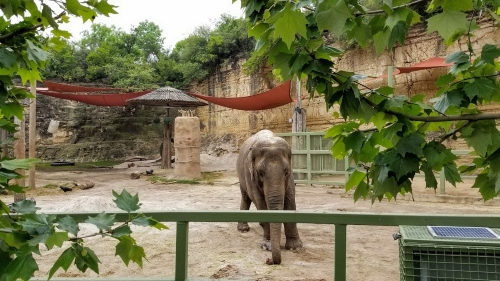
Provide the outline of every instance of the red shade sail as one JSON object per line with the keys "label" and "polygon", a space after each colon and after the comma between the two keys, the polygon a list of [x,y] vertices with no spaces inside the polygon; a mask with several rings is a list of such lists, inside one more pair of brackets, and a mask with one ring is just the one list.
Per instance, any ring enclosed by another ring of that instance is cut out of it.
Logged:
{"label": "red shade sail", "polygon": [[125,89],[115,88],[97,87],[93,87],[79,86],[53,82],[47,81],[43,81],[43,84],[46,85],[49,91],[64,92],[93,92],[114,91],[118,91],[123,90]]}
{"label": "red shade sail", "polygon": [[400,74],[401,73],[407,73],[415,71],[434,68],[451,66],[454,64],[452,63],[447,63],[445,62],[445,58],[434,57],[408,67],[396,67]]}
{"label": "red shade sail", "polygon": [[229,98],[214,97],[191,93],[188,94],[204,100],[209,102],[229,108],[241,110],[247,110],[251,111],[256,110],[263,110],[275,108],[295,101],[290,97],[290,93],[291,81],[288,81],[272,89],[262,93],[253,96]]}
{"label": "red shade sail", "polygon": [[63,93],[52,91],[41,90],[37,90],[37,93],[58,98],[77,101],[82,102],[88,104],[99,106],[124,106],[129,104],[126,100],[145,95],[153,90],[150,90],[139,92],[124,93],[104,94],[81,94]]}
{"label": "red shade sail", "polygon": [[[410,73],[410,72],[422,70],[435,68],[452,66],[454,64],[452,63],[447,63],[445,62],[445,58],[434,57],[413,65],[406,67],[394,67],[393,74],[394,75],[396,75],[404,73]],[[389,74],[384,74],[377,77],[372,78],[371,80],[383,78],[387,78]]]}

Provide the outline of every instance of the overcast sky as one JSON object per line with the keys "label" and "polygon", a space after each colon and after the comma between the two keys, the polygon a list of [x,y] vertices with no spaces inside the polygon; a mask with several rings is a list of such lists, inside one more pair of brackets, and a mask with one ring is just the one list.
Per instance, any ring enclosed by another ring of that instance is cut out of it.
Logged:
{"label": "overcast sky", "polygon": [[[197,27],[201,25],[212,25],[215,20],[219,19],[221,14],[227,13],[236,17],[243,17],[243,10],[239,8],[241,4],[239,0],[233,4],[231,0],[139,0],[107,0],[111,4],[119,7],[117,9],[118,14],[112,14],[110,17],[102,16],[97,17],[94,23],[112,24],[128,32],[132,25],[137,26],[139,22],[146,20],[154,22],[162,29],[163,33],[165,48],[171,48],[179,41],[186,37]],[[81,38],[80,32],[89,28],[91,24],[90,20],[83,24],[81,19],[73,18],[71,22],[62,26],[61,29],[67,30],[73,34],[72,40],[77,40]]]}

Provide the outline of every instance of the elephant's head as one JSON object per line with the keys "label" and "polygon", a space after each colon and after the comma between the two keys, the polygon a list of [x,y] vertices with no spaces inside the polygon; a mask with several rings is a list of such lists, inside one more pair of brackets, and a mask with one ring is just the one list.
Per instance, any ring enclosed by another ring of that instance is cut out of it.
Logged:
{"label": "elephant's head", "polygon": [[[255,187],[257,187],[264,196],[268,210],[283,210],[284,208],[287,189],[291,188],[294,183],[291,167],[291,150],[289,145],[284,139],[277,137],[272,137],[259,140],[255,142],[251,149],[247,159],[252,181]],[[281,230],[281,223],[270,223],[270,229],[272,258],[273,264],[281,264],[280,244]]]}

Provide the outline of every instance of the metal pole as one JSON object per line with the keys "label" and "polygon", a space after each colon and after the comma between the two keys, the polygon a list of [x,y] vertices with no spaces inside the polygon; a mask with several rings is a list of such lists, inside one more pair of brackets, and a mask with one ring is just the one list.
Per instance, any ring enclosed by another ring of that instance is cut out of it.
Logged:
{"label": "metal pole", "polygon": [[175,281],[184,281],[187,279],[188,265],[188,240],[189,222],[177,222],[176,239],[176,253],[175,276]]}
{"label": "metal pole", "polygon": [[335,254],[334,281],[346,281],[346,236],[347,238],[346,229],[346,224],[335,224]]}
{"label": "metal pole", "polygon": [[388,66],[388,85],[389,87],[393,87],[394,85],[393,68],[392,64],[391,66]]}
{"label": "metal pole", "polygon": [[[35,98],[31,99],[30,107],[29,122],[29,158],[34,158],[36,157],[36,80],[31,83],[31,92],[35,97]],[[32,163],[29,172],[29,188],[36,188],[35,175],[35,171],[36,167],[35,163]]]}

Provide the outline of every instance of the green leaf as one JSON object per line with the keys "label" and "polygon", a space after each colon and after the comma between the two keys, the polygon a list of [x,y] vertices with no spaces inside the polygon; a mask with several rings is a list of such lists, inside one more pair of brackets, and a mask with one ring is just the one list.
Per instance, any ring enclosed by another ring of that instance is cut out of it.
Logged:
{"label": "green leaf", "polygon": [[248,28],[248,37],[253,37],[257,40],[265,31],[269,29],[269,25],[270,24],[261,22],[256,25],[255,25],[250,28]]}
{"label": "green leaf", "polygon": [[19,201],[21,202],[14,203],[12,209],[14,209],[17,213],[28,214],[33,214],[38,210],[41,208],[36,207],[36,205],[33,201],[24,199],[26,200]]}
{"label": "green leaf", "polygon": [[436,189],[438,186],[438,184],[436,178],[432,169],[427,162],[424,161],[422,165],[421,166],[421,170],[424,172],[425,176],[426,187],[428,188],[432,188]]}
{"label": "green leaf", "polygon": [[406,157],[404,156],[408,153],[412,153],[418,156],[423,156],[423,153],[422,146],[425,142],[424,138],[419,134],[417,133],[413,133],[399,140],[395,147],[395,148],[401,156]]}
{"label": "green leaf", "polygon": [[485,130],[481,127],[477,127],[475,128],[470,126],[461,130],[462,137],[464,138],[467,144],[471,147],[473,147],[477,154],[484,157],[488,150],[488,146],[493,144],[492,136],[490,132]]}
{"label": "green leaf", "polygon": [[85,222],[93,224],[99,229],[101,230],[110,231],[112,226],[115,222],[115,215],[108,215],[104,212],[103,212],[98,215],[94,217],[89,217]]}
{"label": "green leaf", "polygon": [[476,178],[474,184],[471,188],[479,188],[479,191],[485,201],[490,200],[496,197],[497,193],[495,190],[495,186],[490,179],[487,174],[480,173]]}
{"label": "green leaf", "polygon": [[405,40],[406,36],[407,28],[406,24],[402,22],[398,22],[394,28],[392,29],[391,34],[388,41],[388,48],[390,51],[397,41],[398,42],[402,45],[404,45]]}
{"label": "green leaf", "polygon": [[[0,111],[4,116],[6,118],[16,117],[21,120],[25,118],[23,116],[24,108],[20,103],[16,102],[11,102],[13,103],[5,104],[0,104]],[[0,163],[3,167],[5,161],[15,161],[13,160],[5,160],[1,162]],[[14,159],[19,161],[23,161],[23,159]],[[14,170],[16,169],[5,168],[10,170]],[[16,163],[18,162],[13,162]]]}
{"label": "green leaf", "polygon": [[127,225],[123,225],[117,228],[112,231],[112,236],[118,238],[125,235],[130,235],[132,232],[129,226]]}
{"label": "green leaf", "polygon": [[447,56],[445,62],[448,63],[453,63],[458,64],[462,63],[469,62],[469,56],[463,52],[459,51],[458,52],[454,52]]}
{"label": "green leaf", "polygon": [[132,222],[134,225],[143,226],[150,226],[160,230],[163,229],[169,229],[168,227],[154,219],[150,217],[146,217],[145,215],[141,214],[132,220]]}
{"label": "green leaf", "polygon": [[439,171],[441,170],[444,164],[449,163],[458,157],[452,153],[450,149],[447,149],[443,144],[434,141],[427,143],[424,147],[423,152],[424,156],[427,160],[427,164],[433,169]]}
{"label": "green leaf", "polygon": [[355,202],[356,202],[362,197],[366,200],[367,195],[368,196],[370,189],[370,188],[366,182],[365,181],[361,181],[356,187],[353,196]]}
{"label": "green leaf", "polygon": [[36,262],[31,253],[28,255],[23,255],[17,256],[14,260],[10,262],[5,271],[5,281],[15,281],[18,279],[27,280],[31,279],[35,271],[39,270],[38,266]]}
{"label": "green leaf", "polygon": [[109,14],[119,14],[113,9],[117,7],[117,6],[110,5],[107,1],[108,0],[101,0],[94,6],[100,13],[106,15],[104,16],[109,16]]}
{"label": "green leaf", "polygon": [[381,31],[375,34],[374,34],[373,38],[376,51],[376,54],[379,55],[383,52],[388,44],[390,38],[392,33],[390,28],[386,27]]}
{"label": "green leaf", "polygon": [[124,189],[123,189],[120,195],[113,190],[112,192],[113,196],[117,199],[113,200],[119,209],[123,210],[129,213],[137,210],[140,209],[138,194],[136,194],[133,196],[128,192]]}
{"label": "green leaf", "polygon": [[330,129],[329,128],[325,134],[324,138],[335,138],[344,133],[350,133],[359,127],[361,125],[355,122],[349,122],[347,123],[343,123],[336,125],[332,126]]}
{"label": "green leaf", "polygon": [[364,142],[365,142],[365,138],[364,134],[358,131],[355,131],[347,136],[345,139],[344,143],[345,143],[346,150],[352,150],[353,152],[357,152],[359,153]]}
{"label": "green leaf", "polygon": [[447,42],[453,37],[455,33],[466,31],[468,28],[468,22],[466,18],[466,14],[462,12],[456,11],[444,11],[428,19],[428,34],[436,30]]}
{"label": "green leaf", "polygon": [[42,4],[43,7],[42,12],[42,16],[47,19],[48,23],[49,21],[50,26],[56,29],[58,28],[58,24],[54,19],[52,15],[52,10],[48,5],[44,4]]}
{"label": "green leaf", "polygon": [[397,133],[401,131],[403,127],[403,124],[401,123],[394,123],[394,124],[386,128],[381,131],[382,136],[390,141],[394,144],[399,140],[399,137],[397,135]]}
{"label": "green leaf", "polygon": [[68,233],[66,232],[55,232],[47,238],[45,242],[46,245],[49,251],[51,249],[55,246],[60,247],[62,247],[63,243],[68,240]]}
{"label": "green leaf", "polygon": [[370,35],[370,27],[363,22],[363,17],[358,17],[353,20],[348,20],[346,24],[346,33],[350,39],[351,38],[352,38],[357,41],[360,46],[364,48],[365,46],[366,48]]}
{"label": "green leaf", "polygon": [[116,249],[115,256],[118,254],[127,267],[130,261],[130,251],[133,245],[133,241],[131,240],[132,238],[128,236],[123,236],[125,237],[121,237],[120,242],[116,245]]}
{"label": "green leaf", "polygon": [[13,67],[17,62],[17,55],[13,52],[10,51],[5,48],[0,48],[0,65],[8,69]]}
{"label": "green leaf", "polygon": [[[500,50],[496,45],[486,44],[485,44],[482,49],[481,55],[481,59],[487,63],[494,65],[495,65],[495,59],[499,57],[500,55]],[[0,53],[0,57],[1,59],[1,55]]]}
{"label": "green leaf", "polygon": [[446,86],[453,82],[456,78],[453,74],[449,73],[445,74],[447,75],[443,75],[439,77],[435,84],[437,87],[441,87]]}
{"label": "green leaf", "polygon": [[490,100],[494,91],[496,91],[496,87],[493,81],[489,79],[485,78],[476,78],[472,80],[472,82],[465,85],[464,90],[467,95],[471,100],[476,96],[485,100]]}
{"label": "green leaf", "polygon": [[435,102],[434,107],[434,109],[438,111],[438,112],[445,113],[447,109],[451,106],[454,106],[459,107],[463,100],[463,95],[461,91],[457,90],[453,90],[453,91],[445,93],[439,97],[429,100],[431,102]]}
{"label": "green leaf", "polygon": [[456,187],[456,182],[462,182],[461,178],[455,165],[451,163],[444,165],[444,167],[445,179],[449,182],[454,186]]}
{"label": "green leaf", "polygon": [[136,263],[142,268],[143,264],[143,258],[146,259],[146,256],[143,247],[137,245],[133,245],[130,251],[129,258],[130,256],[130,260]]}
{"label": "green leaf", "polygon": [[73,247],[70,247],[63,252],[56,261],[50,270],[48,279],[50,280],[54,274],[59,268],[63,268],[66,272],[68,270],[76,256],[75,251]]}
{"label": "green leaf", "polygon": [[411,14],[412,10],[406,7],[396,8],[387,18],[386,21],[386,26],[387,26],[392,29],[400,22],[406,23],[407,21],[408,16]]}
{"label": "green leaf", "polygon": [[78,223],[71,217],[67,215],[67,216],[61,218],[57,221],[58,223],[57,229],[58,228],[62,230],[67,231],[76,237],[79,231],[80,231]]}
{"label": "green leaf", "polygon": [[79,15],[78,11],[85,7],[83,6],[82,6],[78,0],[66,0],[66,7],[68,11],[69,12],[74,15]]}
{"label": "green leaf", "polygon": [[318,12],[316,18],[317,23],[319,31],[327,30],[331,31],[334,35],[339,36],[341,35],[345,25],[348,18],[352,18],[353,17],[349,9],[346,4],[344,0],[323,0],[318,6]]}
{"label": "green leaf", "polygon": [[351,175],[345,186],[346,190],[347,191],[351,190],[351,189],[359,184],[366,176],[366,174],[362,172],[355,170]]}
{"label": "green leaf", "polygon": [[437,8],[438,7],[442,7],[446,12],[446,10],[465,11],[469,11],[473,9],[473,5],[472,0],[458,0],[460,1],[454,0],[433,0],[429,5],[429,9],[433,10]]}
{"label": "green leaf", "polygon": [[295,36],[297,33],[306,39],[307,35],[307,31],[306,26],[308,22],[304,14],[296,10],[292,10],[292,3],[287,3],[282,11],[279,12],[269,19],[270,23],[274,23],[275,30],[274,32],[276,36],[280,37],[287,46],[290,47],[292,42],[295,40]]}
{"label": "green leaf", "polygon": [[[37,163],[41,160],[40,159],[34,158],[30,158],[28,159],[19,159],[5,160],[0,162],[1,167],[8,170],[26,169],[30,169],[32,163]],[[2,109],[2,113],[4,113],[5,115],[5,113]]]}
{"label": "green leaf", "polygon": [[43,62],[47,60],[50,54],[51,53],[47,52],[33,44],[33,42],[29,40],[25,40],[28,44],[27,52],[28,54],[28,59],[34,61],[38,63]]}

